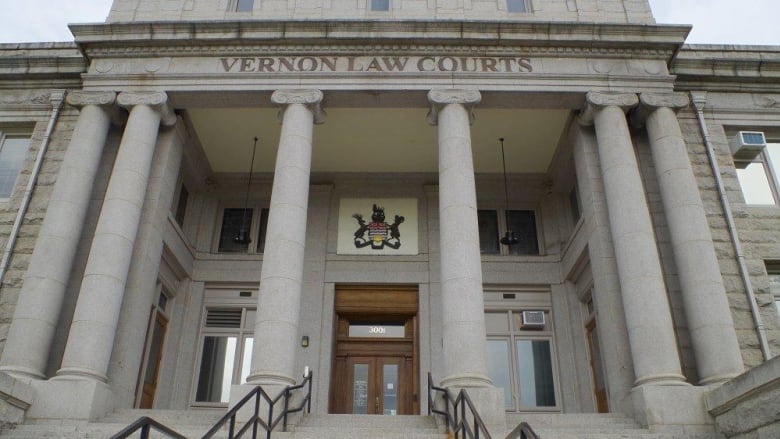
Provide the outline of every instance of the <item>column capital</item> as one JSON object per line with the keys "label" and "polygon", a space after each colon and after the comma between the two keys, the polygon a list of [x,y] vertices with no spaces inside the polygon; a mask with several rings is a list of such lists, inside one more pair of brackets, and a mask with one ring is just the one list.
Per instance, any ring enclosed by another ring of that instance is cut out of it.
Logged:
{"label": "column capital", "polygon": [[177,120],[176,115],[168,105],[168,97],[166,93],[161,91],[155,91],[153,92],[121,92],[117,97],[117,104],[129,111],[134,107],[140,105],[149,106],[160,114],[162,124],[166,126],[171,126],[175,124]]}
{"label": "column capital", "polygon": [[[313,113],[315,124],[321,124],[325,122],[326,114],[321,107],[321,103],[323,99],[323,95],[322,91],[315,89],[281,89],[273,92],[271,99],[273,103],[284,107],[291,104],[299,104],[307,106]],[[284,108],[279,113],[280,123],[283,114]]]}
{"label": "column capital", "polygon": [[430,125],[438,125],[438,115],[441,107],[451,104],[462,104],[469,112],[469,116],[472,123],[474,118],[473,111],[473,107],[481,102],[481,93],[477,90],[451,89],[434,89],[429,91],[428,96],[428,100],[431,105],[427,118]]}
{"label": "column capital", "polygon": [[579,122],[584,125],[592,125],[595,112],[607,107],[617,107],[626,112],[638,104],[639,100],[636,94],[630,93],[593,92],[592,92],[586,93],[586,103],[585,108],[580,112]]}
{"label": "column capital", "polygon": [[632,125],[639,127],[644,126],[647,116],[660,108],[668,108],[675,112],[688,106],[690,102],[688,95],[681,93],[641,93],[639,97],[639,106],[634,110],[630,116]]}
{"label": "column capital", "polygon": [[68,92],[66,98],[66,102],[73,107],[82,108],[86,106],[95,106],[100,107],[109,114],[111,121],[114,125],[121,126],[126,122],[126,116],[123,111],[116,107],[116,98],[117,94],[114,92],[77,90]]}

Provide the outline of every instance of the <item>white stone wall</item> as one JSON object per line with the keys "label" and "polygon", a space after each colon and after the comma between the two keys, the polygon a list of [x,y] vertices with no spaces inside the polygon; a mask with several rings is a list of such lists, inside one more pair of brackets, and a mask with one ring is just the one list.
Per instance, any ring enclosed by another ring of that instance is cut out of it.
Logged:
{"label": "white stone wall", "polygon": [[255,0],[254,10],[250,12],[234,12],[236,0],[114,0],[107,22],[229,19],[230,20],[257,19],[287,20],[310,19],[375,19],[379,20],[406,19],[477,20],[548,21],[629,23],[652,24],[654,20],[647,0],[527,0],[530,13],[507,13],[506,0],[390,0],[390,10],[385,12],[370,11],[370,0]]}

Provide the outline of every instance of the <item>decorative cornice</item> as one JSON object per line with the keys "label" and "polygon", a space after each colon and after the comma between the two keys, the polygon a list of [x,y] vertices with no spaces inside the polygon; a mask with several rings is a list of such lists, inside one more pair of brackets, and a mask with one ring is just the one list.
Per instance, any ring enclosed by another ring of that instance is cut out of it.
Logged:
{"label": "decorative cornice", "polygon": [[471,123],[474,118],[473,111],[473,107],[481,102],[481,93],[477,90],[445,89],[433,89],[428,94],[428,100],[431,105],[427,118],[430,125],[438,125],[438,117],[441,107],[452,104],[460,104],[467,108]]}
{"label": "decorative cornice", "polygon": [[134,106],[141,105],[148,106],[159,112],[161,119],[161,123],[166,126],[171,126],[175,124],[177,120],[176,116],[167,104],[168,98],[166,92],[157,91],[153,92],[122,92],[118,95],[116,100],[118,105],[130,111]]}
{"label": "decorative cornice", "polygon": [[595,113],[600,110],[607,107],[617,107],[626,112],[637,105],[639,102],[637,95],[632,93],[614,93],[588,92],[586,95],[586,107],[580,112],[579,122],[584,125],[592,125]]}
{"label": "decorative cornice", "polygon": [[320,105],[323,98],[323,93],[319,90],[314,89],[294,90],[283,89],[274,91],[271,97],[271,101],[275,104],[284,107],[280,110],[279,117],[281,123],[283,112],[287,105],[296,104],[300,104],[309,108],[313,115],[315,124],[319,124],[324,123],[326,116]]}

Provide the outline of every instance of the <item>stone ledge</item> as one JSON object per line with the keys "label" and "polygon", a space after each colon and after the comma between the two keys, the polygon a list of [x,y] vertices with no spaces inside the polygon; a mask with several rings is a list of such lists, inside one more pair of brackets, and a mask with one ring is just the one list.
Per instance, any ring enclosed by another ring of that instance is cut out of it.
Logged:
{"label": "stone ledge", "polygon": [[30,385],[5,373],[0,373],[0,426],[7,424],[18,424],[24,421],[25,413],[33,401],[34,391]]}
{"label": "stone ledge", "polygon": [[705,400],[708,411],[716,416],[729,410],[741,402],[755,397],[760,393],[765,393],[780,388],[780,356],[777,356],[731,380],[705,395]]}

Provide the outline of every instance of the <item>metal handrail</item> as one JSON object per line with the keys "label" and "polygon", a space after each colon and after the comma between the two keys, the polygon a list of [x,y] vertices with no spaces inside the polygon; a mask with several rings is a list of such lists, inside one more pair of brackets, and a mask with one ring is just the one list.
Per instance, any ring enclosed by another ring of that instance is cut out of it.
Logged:
{"label": "metal handrail", "polygon": [[[256,387],[246,395],[213,426],[201,439],[210,439],[223,427],[228,423],[228,439],[239,439],[251,428],[252,432],[251,439],[257,439],[258,426],[263,428],[266,433],[266,439],[270,439],[273,431],[279,423],[283,421],[283,431],[287,431],[288,418],[289,414],[303,411],[305,406],[308,414],[310,411],[312,382],[313,372],[309,371],[308,375],[304,375],[304,380],[298,385],[286,387],[279,395],[272,399],[260,385]],[[236,418],[239,412],[249,401],[254,399],[254,408],[252,417],[236,432]],[[289,402],[292,392],[308,385],[308,390],[299,407],[289,409]],[[268,404],[268,413],[267,422],[259,416],[261,399]],[[274,419],[274,406],[283,398],[284,400],[284,408],[278,416]]]}
{"label": "metal handrail", "polygon": [[[257,386],[246,395],[215,424],[201,439],[209,439],[213,437],[227,424],[228,428],[228,439],[238,439],[251,429],[251,439],[257,439],[260,426],[266,431],[266,439],[270,439],[274,429],[282,422],[282,430],[287,431],[289,414],[305,411],[310,414],[311,408],[311,401],[313,372],[309,370],[300,384],[286,387],[279,395],[272,399],[261,386]],[[150,431],[153,428],[173,439],[187,439],[186,437],[151,418],[145,416],[140,418],[115,435],[110,439],[123,439],[140,430],[142,439],[148,439]],[[236,425],[238,412],[254,399],[253,416],[242,426],[236,431]],[[305,395],[299,406],[290,408],[290,400],[294,391],[308,387]],[[260,417],[261,400],[268,404],[268,414],[267,421]],[[274,419],[274,407],[283,398],[283,411]]]}
{"label": "metal handrail", "polygon": [[143,416],[138,419],[129,425],[124,429],[110,438],[113,439],[124,439],[129,437],[136,432],[140,430],[140,439],[148,439],[152,429],[154,429],[174,439],[187,439],[185,436],[147,416]]}
{"label": "metal handrail", "polygon": [[527,422],[521,422],[514,430],[509,433],[505,439],[539,439],[539,437]]}
{"label": "metal handrail", "polygon": [[[433,385],[432,373],[428,372],[428,412],[444,416],[446,423],[447,431],[454,433],[455,439],[459,439],[461,436],[465,439],[492,439],[488,430],[465,389],[461,389],[454,399],[448,389]],[[444,400],[444,410],[435,409],[435,399],[433,392],[441,392]],[[470,414],[471,422],[468,418]]]}

